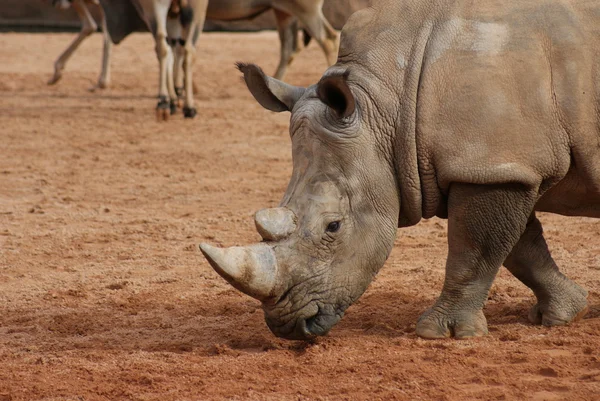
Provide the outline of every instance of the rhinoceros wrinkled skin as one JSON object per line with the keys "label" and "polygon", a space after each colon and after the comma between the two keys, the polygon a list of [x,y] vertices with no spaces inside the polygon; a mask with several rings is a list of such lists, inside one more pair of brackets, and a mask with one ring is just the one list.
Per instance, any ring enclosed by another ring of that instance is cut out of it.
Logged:
{"label": "rhinoceros wrinkled skin", "polygon": [[[255,65],[239,65],[250,91],[261,105],[272,111],[291,111],[292,178],[278,210],[270,213],[275,221],[267,224],[261,211],[260,230],[266,242],[250,247],[218,249],[202,243],[202,251],[216,271],[242,291],[262,301],[267,324],[275,335],[291,339],[307,339],[327,333],[354,301],[360,297],[391,252],[397,228],[414,225],[422,219],[437,216],[448,219],[448,252],[445,281],[440,297],[418,320],[415,333],[426,338],[481,336],[487,333],[487,322],[482,310],[493,280],[502,264],[534,292],[538,302],[529,313],[531,322],[548,326],[567,324],[582,317],[587,310],[587,292],[560,273],[547,248],[535,211],[600,218],[600,115],[599,110],[600,2],[593,0],[522,0],[515,2],[488,0],[381,0],[368,9],[355,13],[343,29],[337,64],[327,70],[318,84],[305,89],[291,86],[267,76]],[[269,235],[270,226],[276,228],[277,236]]]}

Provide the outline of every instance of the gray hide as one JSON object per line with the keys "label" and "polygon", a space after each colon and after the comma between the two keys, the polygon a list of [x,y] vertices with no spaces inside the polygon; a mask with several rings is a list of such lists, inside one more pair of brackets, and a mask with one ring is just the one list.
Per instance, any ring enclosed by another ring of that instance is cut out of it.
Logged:
{"label": "gray hide", "polygon": [[600,2],[584,0],[522,0],[513,2],[489,0],[380,0],[371,8],[355,13],[343,29],[337,64],[327,70],[318,84],[305,89],[293,87],[264,75],[256,65],[240,65],[250,90],[260,104],[272,111],[291,111],[293,174],[278,211],[257,213],[257,226],[266,242],[250,247],[218,249],[204,244],[200,247],[212,266],[236,288],[262,301],[267,324],[277,336],[303,340],[327,333],[365,289],[386,260],[395,240],[396,229],[436,216],[448,219],[448,254],[445,280],[440,297],[419,319],[415,333],[426,338],[479,336],[487,333],[487,322],[482,310],[495,275],[503,264],[537,296],[529,315],[531,322],[548,326],[568,324],[581,318],[587,310],[587,292],[560,273],[546,245],[536,211],[600,218],[600,29]]}

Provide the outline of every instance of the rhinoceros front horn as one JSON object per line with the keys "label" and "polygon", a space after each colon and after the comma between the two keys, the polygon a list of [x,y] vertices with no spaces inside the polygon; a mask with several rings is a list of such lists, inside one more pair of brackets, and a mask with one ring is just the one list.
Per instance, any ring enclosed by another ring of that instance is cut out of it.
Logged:
{"label": "rhinoceros front horn", "polygon": [[200,245],[201,251],[215,271],[237,289],[248,295],[257,299],[263,301],[276,296],[275,292],[277,287],[278,273],[278,268],[276,258],[272,248],[266,244],[260,244],[243,247],[217,248],[204,243]]}

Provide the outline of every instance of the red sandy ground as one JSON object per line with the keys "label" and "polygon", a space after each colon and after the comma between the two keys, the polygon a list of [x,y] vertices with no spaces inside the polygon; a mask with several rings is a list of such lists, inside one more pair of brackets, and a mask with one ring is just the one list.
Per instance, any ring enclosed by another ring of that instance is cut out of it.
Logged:
{"label": "red sandy ground", "polygon": [[[258,302],[235,291],[212,271],[197,249],[199,241],[228,246],[258,241],[251,217],[256,210],[278,204],[292,170],[287,115],[266,112],[252,100],[233,67],[235,60],[257,61],[272,73],[279,57],[276,34],[207,34],[201,39],[195,68],[199,117],[186,122],[179,113],[169,124],[154,121],[157,69],[150,36],[136,34],[114,49],[113,88],[93,94],[85,90],[96,81],[102,38],[95,34],[73,58],[62,81],[55,87],[45,86],[55,58],[72,38],[73,34],[0,34],[0,340],[0,401],[19,400],[450,400],[600,400],[600,220],[541,215],[554,256],[565,273],[590,291],[591,308],[586,318],[570,327],[550,328],[531,326],[525,316],[534,299],[530,291],[503,269],[496,280],[486,306],[490,335],[481,339],[427,341],[415,337],[415,320],[434,300],[441,288],[446,247],[445,221],[434,219],[400,231],[392,255],[373,284],[328,336],[310,344],[278,340],[268,331]],[[300,86],[316,82],[325,67],[324,57],[313,43],[293,64],[287,80]]]}

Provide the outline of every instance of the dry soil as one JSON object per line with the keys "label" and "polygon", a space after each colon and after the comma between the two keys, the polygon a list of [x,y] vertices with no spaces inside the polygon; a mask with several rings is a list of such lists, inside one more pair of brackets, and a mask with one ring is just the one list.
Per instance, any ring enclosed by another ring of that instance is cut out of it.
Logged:
{"label": "dry soil", "polygon": [[[0,400],[564,400],[600,400],[600,220],[541,215],[552,252],[564,272],[590,291],[590,311],[585,319],[569,327],[547,328],[528,324],[526,311],[535,302],[532,293],[503,269],[497,277],[486,306],[490,335],[480,339],[427,341],[415,336],[415,320],[435,299],[443,282],[446,241],[446,221],[433,219],[399,232],[392,255],[372,285],[328,336],[310,344],[278,340],[268,331],[258,302],[235,291],[211,269],[197,249],[199,241],[226,246],[256,242],[252,216],[257,209],[278,205],[292,169],[287,115],[266,112],[250,97],[233,65],[236,60],[256,61],[272,73],[279,55],[275,32],[255,34],[205,34],[199,46],[195,71],[199,117],[192,121],[177,115],[167,124],[154,120],[157,67],[151,38],[146,34],[133,35],[114,50],[112,88],[94,93],[87,92],[99,72],[101,35],[94,35],[74,57],[57,86],[46,86],[55,59],[74,34],[1,34],[0,46]],[[327,65],[314,43],[295,59],[288,81],[303,86],[316,82]]]}

